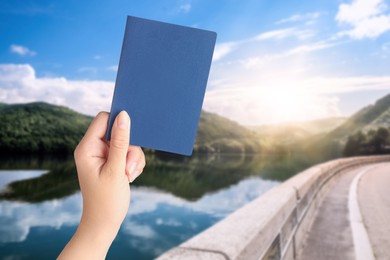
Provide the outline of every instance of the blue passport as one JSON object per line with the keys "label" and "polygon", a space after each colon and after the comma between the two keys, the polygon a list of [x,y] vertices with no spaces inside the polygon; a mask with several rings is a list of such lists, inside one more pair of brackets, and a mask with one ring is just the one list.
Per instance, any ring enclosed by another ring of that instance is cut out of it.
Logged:
{"label": "blue passport", "polygon": [[127,111],[131,118],[130,144],[183,155],[191,155],[196,135],[210,68],[216,40],[216,32],[182,26],[151,20],[128,16],[112,103],[107,136],[108,141],[111,136],[111,128],[115,118],[119,112],[123,110]]}

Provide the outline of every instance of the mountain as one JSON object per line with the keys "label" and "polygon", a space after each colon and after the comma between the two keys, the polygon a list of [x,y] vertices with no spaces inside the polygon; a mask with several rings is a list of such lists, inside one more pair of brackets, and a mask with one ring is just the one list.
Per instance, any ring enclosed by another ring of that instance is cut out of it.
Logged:
{"label": "mountain", "polygon": [[260,136],[254,131],[248,129],[233,121],[213,113],[202,111],[201,115],[194,149],[200,152],[218,152],[222,151],[227,152],[259,152],[261,148]]}
{"label": "mountain", "polygon": [[349,151],[359,148],[351,148],[352,146],[348,144],[348,153],[345,152],[347,141],[354,136],[353,140],[358,139],[355,135],[362,136],[374,136],[377,134],[377,130],[382,127],[386,128],[390,128],[390,94],[389,94],[376,101],[375,104],[365,107],[353,115],[340,125],[330,132],[320,134],[306,138],[295,143],[292,146],[298,147],[304,153],[309,154],[312,156],[323,158],[327,160],[338,157],[353,154]]}
{"label": "mountain", "polygon": [[356,113],[352,116],[345,122],[335,129],[328,134],[327,138],[338,140],[345,141],[348,136],[359,131],[367,132],[372,129],[374,130],[380,127],[390,127],[390,93],[375,102],[375,104],[367,106]]}
{"label": "mountain", "polygon": [[296,124],[301,126],[303,128],[308,131],[312,134],[318,134],[332,131],[333,130],[338,127],[346,121],[348,119],[345,117],[332,117],[328,118],[321,119],[315,120],[313,120]]}
{"label": "mountain", "polygon": [[[0,103],[0,153],[3,154],[62,154],[71,154],[87,129],[92,119],[92,117],[81,114],[66,107],[49,104],[41,102],[21,104],[13,104],[11,105]],[[214,114],[202,111],[199,123],[198,132],[194,148],[196,152],[253,152],[260,150],[259,138],[255,133],[236,123],[235,122]]]}
{"label": "mountain", "polygon": [[255,131],[267,141],[267,143],[278,144],[288,144],[301,141],[315,135],[326,133],[336,128],[346,121],[347,119],[343,117],[333,117],[329,118],[307,121],[303,122],[291,122],[276,124],[260,126],[252,126],[249,128]]}
{"label": "mountain", "polygon": [[84,134],[93,117],[83,115],[65,107],[52,105],[40,101],[35,103],[21,104],[14,104],[10,105],[4,104],[0,104],[0,153],[5,154],[13,153],[36,154],[67,154],[72,153],[77,144]]}

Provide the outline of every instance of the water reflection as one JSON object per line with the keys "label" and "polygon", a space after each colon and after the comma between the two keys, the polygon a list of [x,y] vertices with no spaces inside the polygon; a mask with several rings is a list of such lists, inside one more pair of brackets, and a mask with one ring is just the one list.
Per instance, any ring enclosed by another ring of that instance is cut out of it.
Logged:
{"label": "water reflection", "polygon": [[48,172],[47,170],[0,170],[0,192],[4,190],[8,184],[19,180],[29,179],[38,177]]}
{"label": "water reflection", "polygon": [[[148,157],[148,165],[144,173],[132,187],[131,207],[119,233],[107,257],[113,259],[128,259],[130,256],[135,259],[151,259],[210,226],[231,212],[247,203],[277,184],[281,180],[304,168],[307,161],[288,158],[262,158],[251,156],[218,156],[188,159],[161,158],[157,155]],[[3,172],[0,176],[0,182],[8,186],[0,194],[0,258],[13,257],[24,259],[52,259],[57,255],[73,233],[81,217],[82,203],[74,164],[72,160],[58,161],[47,160],[27,161],[15,161],[0,163],[0,168],[15,169],[20,168],[45,169],[49,172],[29,170],[30,175],[25,175],[29,179],[19,180],[23,173],[19,171],[19,178],[14,177],[15,171]]]}

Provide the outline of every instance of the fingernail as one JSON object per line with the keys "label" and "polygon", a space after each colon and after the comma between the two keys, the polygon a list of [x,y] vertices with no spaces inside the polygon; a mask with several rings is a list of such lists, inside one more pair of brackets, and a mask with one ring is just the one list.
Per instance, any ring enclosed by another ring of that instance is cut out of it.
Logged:
{"label": "fingernail", "polygon": [[129,121],[130,123],[129,117],[126,111],[122,111],[118,114],[117,119],[117,125],[119,128],[126,129],[129,127]]}
{"label": "fingernail", "polygon": [[126,172],[126,177],[127,177],[129,184],[131,181],[131,179],[129,174],[127,173]]}
{"label": "fingernail", "polygon": [[136,168],[137,164],[136,163],[132,163],[129,170],[130,176],[130,182],[133,182],[137,176],[136,175]]}

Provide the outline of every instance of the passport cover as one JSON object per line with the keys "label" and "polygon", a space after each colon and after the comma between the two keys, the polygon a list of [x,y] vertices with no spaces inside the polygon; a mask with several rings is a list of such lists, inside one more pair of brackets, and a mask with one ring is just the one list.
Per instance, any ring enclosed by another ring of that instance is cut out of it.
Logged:
{"label": "passport cover", "polygon": [[191,155],[195,139],[216,40],[216,33],[209,31],[134,17],[128,15],[114,92],[106,140],[110,140],[112,124],[118,113],[123,110],[127,111],[131,119],[130,144],[184,155]]}

